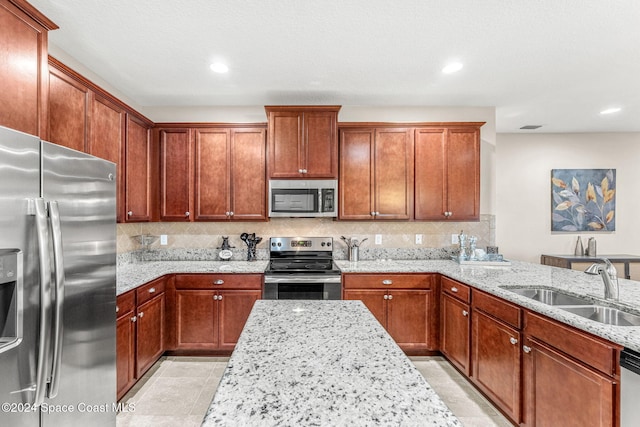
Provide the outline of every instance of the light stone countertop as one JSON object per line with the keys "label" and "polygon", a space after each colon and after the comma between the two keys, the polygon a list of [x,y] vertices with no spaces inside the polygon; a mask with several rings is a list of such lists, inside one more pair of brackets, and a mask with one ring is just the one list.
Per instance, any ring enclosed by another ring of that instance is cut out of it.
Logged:
{"label": "light stone countertop", "polygon": [[[511,267],[490,267],[461,265],[449,260],[383,260],[353,262],[336,260],[337,266],[345,273],[439,273],[468,284],[474,287],[560,321],[637,351],[640,351],[640,327],[618,326],[604,325],[516,294],[500,287],[524,287],[539,286],[551,289],[559,289],[571,294],[587,297],[605,305],[612,305],[603,300],[604,287],[600,276],[591,276],[579,271],[511,260]],[[269,261],[248,262],[244,261],[154,261],[119,265],[117,271],[117,291],[118,295],[166,274],[179,273],[263,273]],[[618,304],[632,313],[640,315],[640,282],[623,279],[619,279],[620,289],[620,300]]]}
{"label": "light stone countertop", "polygon": [[378,426],[462,426],[459,422],[379,323],[360,301],[324,301],[258,300],[254,307],[228,364],[202,426]]}

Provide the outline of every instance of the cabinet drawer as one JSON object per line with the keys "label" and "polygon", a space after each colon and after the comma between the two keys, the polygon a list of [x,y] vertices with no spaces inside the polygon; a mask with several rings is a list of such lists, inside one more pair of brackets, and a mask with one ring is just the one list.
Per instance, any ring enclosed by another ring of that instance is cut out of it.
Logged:
{"label": "cabinet drawer", "polygon": [[466,303],[470,303],[471,292],[470,287],[461,283],[443,276],[441,280],[442,291]]}
{"label": "cabinet drawer", "polygon": [[159,294],[165,292],[165,285],[166,281],[164,278],[160,278],[146,284],[136,289],[137,299],[137,305],[139,306]]}
{"label": "cabinet drawer", "polygon": [[132,290],[118,296],[117,295],[116,308],[117,318],[119,318],[130,312],[134,311],[135,307],[135,291]]}
{"label": "cabinet drawer", "polygon": [[431,289],[433,286],[434,278],[434,274],[389,274],[382,273],[378,274],[343,274],[343,287],[346,289],[394,289]]}
{"label": "cabinet drawer", "polygon": [[175,285],[176,289],[248,289],[261,290],[263,278],[262,274],[185,274],[175,276]]}
{"label": "cabinet drawer", "polygon": [[529,312],[525,311],[525,335],[536,337],[559,350],[608,375],[612,376],[617,374],[617,369],[620,346],[586,334],[573,328]]}
{"label": "cabinet drawer", "polygon": [[475,291],[473,298],[473,307],[482,311],[489,315],[502,321],[518,329],[521,329],[521,309],[517,306],[483,292]]}

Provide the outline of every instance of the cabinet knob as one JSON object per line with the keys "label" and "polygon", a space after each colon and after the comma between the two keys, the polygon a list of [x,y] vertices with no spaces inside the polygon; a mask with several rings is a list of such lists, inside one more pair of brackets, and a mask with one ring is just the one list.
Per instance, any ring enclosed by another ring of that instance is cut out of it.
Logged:
{"label": "cabinet knob", "polygon": [[144,316],[144,312],[140,312],[138,315],[139,318],[142,318]]}
{"label": "cabinet knob", "polygon": [[388,295],[388,299],[391,300],[393,299],[393,295]]}
{"label": "cabinet knob", "polygon": [[308,173],[307,169],[302,169],[302,173],[306,174],[307,173]]}
{"label": "cabinet knob", "polygon": [[137,321],[137,317],[135,316],[134,316],[130,318],[131,322],[135,322],[134,323]]}
{"label": "cabinet knob", "polygon": [[234,216],[234,212],[232,211],[230,211],[229,214],[229,216]]}
{"label": "cabinet knob", "polygon": [[463,310],[462,311],[462,315],[465,317],[467,317],[469,313],[467,312],[469,311]]}
{"label": "cabinet knob", "polygon": [[458,292],[458,288],[456,287],[452,287],[451,290],[451,292],[456,293]]}
{"label": "cabinet knob", "polygon": [[531,348],[531,347],[524,345],[523,347],[523,351],[528,354],[529,353],[530,353],[532,349]]}
{"label": "cabinet knob", "polygon": [[230,216],[230,212],[228,211],[226,211],[225,214],[225,216]]}
{"label": "cabinet knob", "polygon": [[388,298],[389,300],[389,295],[385,294],[383,297],[383,299],[387,300]]}
{"label": "cabinet knob", "polygon": [[155,287],[151,287],[153,288],[150,288],[148,292],[151,294],[155,293],[156,292],[156,288]]}
{"label": "cabinet knob", "polygon": [[133,212],[132,211],[128,211],[127,214],[130,218],[133,214]]}
{"label": "cabinet knob", "polygon": [[376,214],[377,213],[373,211],[371,212],[370,213],[371,216],[375,216]]}
{"label": "cabinet knob", "polygon": [[116,306],[116,313],[120,312],[119,311],[119,306]]}
{"label": "cabinet knob", "polygon": [[212,283],[216,285],[221,285],[225,283],[224,280],[220,279],[216,280]]}
{"label": "cabinet knob", "polygon": [[188,217],[190,216],[190,212],[188,210],[186,213],[185,211],[185,216]]}
{"label": "cabinet knob", "polygon": [[303,169],[299,169],[298,172],[299,173],[303,173]]}
{"label": "cabinet knob", "polygon": [[516,345],[518,342],[518,340],[516,338],[512,337],[510,337],[510,342],[512,345]]}
{"label": "cabinet knob", "polygon": [[392,285],[393,283],[393,281],[389,279],[386,279],[382,281],[382,284],[387,285]]}

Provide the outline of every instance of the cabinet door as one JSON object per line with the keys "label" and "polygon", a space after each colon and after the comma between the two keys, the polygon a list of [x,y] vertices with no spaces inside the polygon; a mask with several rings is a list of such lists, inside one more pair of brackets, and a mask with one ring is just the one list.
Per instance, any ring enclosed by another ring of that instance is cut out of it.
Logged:
{"label": "cabinet door", "polygon": [[242,290],[219,291],[218,296],[219,332],[219,350],[233,350],[248,318],[255,301],[261,298],[261,291]]}
{"label": "cabinet door", "polygon": [[339,219],[369,220],[375,218],[371,215],[374,211],[373,190],[373,170],[372,149],[375,135],[373,129],[341,129],[340,134],[340,148],[339,209]]}
{"label": "cabinet door", "polygon": [[117,399],[121,398],[135,381],[135,327],[137,318],[134,312],[130,311],[117,319],[116,326],[116,338],[117,346],[116,357],[117,379]]}
{"label": "cabinet door", "polygon": [[207,290],[176,290],[176,337],[178,349],[216,349],[218,340],[217,303],[217,298],[215,301],[213,296],[217,296],[216,292]]}
{"label": "cabinet door", "polygon": [[150,130],[148,126],[133,116],[127,115],[126,143],[125,182],[125,221],[151,221],[151,147]]}
{"label": "cabinet door", "polygon": [[189,129],[161,129],[159,133],[161,162],[160,179],[161,183],[160,196],[161,221],[190,221],[192,206],[193,165],[192,158],[193,152]]}
{"label": "cabinet door", "polygon": [[267,219],[266,196],[266,131],[262,129],[232,129],[231,134],[231,169],[230,173],[231,199],[231,219],[242,220],[263,221]]}
{"label": "cabinet door", "polygon": [[523,376],[525,401],[522,426],[558,426],[562,425],[603,427],[616,425],[615,418],[616,386],[613,379],[602,375],[547,345],[534,339],[525,339],[526,348],[523,357],[524,372]]}
{"label": "cabinet door", "polygon": [[520,395],[521,391],[520,382],[520,360],[521,350],[520,335],[518,331],[492,318],[480,311],[474,310],[472,318],[472,379],[480,389],[486,393],[496,405],[500,407],[517,424],[520,420]]}
{"label": "cabinet door", "polygon": [[416,129],[415,134],[415,220],[442,220],[447,219],[444,213],[448,210],[446,196],[446,157],[445,150],[447,131],[443,128],[430,128],[426,129]]}
{"label": "cabinet door", "polygon": [[195,220],[225,220],[229,218],[230,208],[230,129],[195,129],[195,210]]}
{"label": "cabinet door", "polygon": [[440,340],[441,351],[448,359],[451,363],[468,376],[470,373],[470,325],[469,306],[453,298],[446,294],[442,294],[441,299],[441,329]]}
{"label": "cabinet door", "polygon": [[[47,139],[47,96],[49,92],[48,83],[47,61],[48,29],[58,28],[41,14],[34,19],[8,1],[4,0],[0,2],[0,125]],[[44,23],[48,28],[43,27]]]}
{"label": "cabinet door", "polygon": [[344,290],[344,300],[361,300],[383,327],[387,328],[387,299],[384,298],[387,294],[387,290]]}
{"label": "cabinet door", "polygon": [[387,330],[397,343],[404,351],[419,350],[427,350],[432,348],[433,334],[434,325],[430,322],[429,315],[431,311],[431,301],[432,291],[428,290],[388,290],[388,305]]}
{"label": "cabinet door", "polygon": [[410,129],[377,129],[375,135],[374,156],[374,203],[375,219],[410,219],[413,214],[413,137]]}
{"label": "cabinet door", "polygon": [[302,144],[303,115],[299,112],[281,111],[276,112],[269,112],[269,174],[270,178],[297,178],[305,176],[300,171],[302,168],[302,158],[303,154],[301,150]]}
{"label": "cabinet door", "polygon": [[88,152],[93,155],[112,162],[117,165],[116,179],[117,185],[117,199],[116,203],[117,221],[121,223],[123,219],[124,195],[124,146],[126,115],[123,109],[114,104],[110,101],[98,95],[93,94],[92,105],[92,110]]}
{"label": "cabinet door", "polygon": [[164,352],[164,335],[165,313],[165,297],[164,293],[151,299],[137,308],[137,329],[136,346],[137,372],[136,377],[140,378]]}
{"label": "cabinet door", "polygon": [[338,172],[338,150],[336,125],[337,121],[337,112],[305,112],[303,116],[304,120],[304,133],[303,138],[304,146],[303,150],[304,154],[304,162],[302,167],[306,170],[305,177],[310,178],[337,178]]}
{"label": "cabinet door", "polygon": [[448,210],[451,214],[450,219],[457,221],[475,220],[479,219],[480,168],[480,151],[479,128],[453,128],[448,130],[447,153],[447,188]]}
{"label": "cabinet door", "polygon": [[90,102],[90,93],[88,88],[55,68],[50,67],[49,84],[49,133],[48,137],[50,142],[83,152],[87,152],[87,139],[88,125],[87,121]]}

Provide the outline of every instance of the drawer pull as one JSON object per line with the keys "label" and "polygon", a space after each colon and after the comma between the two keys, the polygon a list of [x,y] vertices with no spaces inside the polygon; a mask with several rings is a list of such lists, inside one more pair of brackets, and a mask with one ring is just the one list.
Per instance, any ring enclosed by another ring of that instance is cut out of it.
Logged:
{"label": "drawer pull", "polygon": [[225,283],[224,280],[220,279],[216,280],[214,282],[215,285],[221,285]]}
{"label": "drawer pull", "polygon": [[389,279],[386,279],[381,282],[385,285],[392,285],[393,283],[393,281]]}
{"label": "drawer pull", "polygon": [[151,287],[153,288],[150,288],[148,292],[151,294],[155,293],[156,292],[156,288],[155,287]]}
{"label": "drawer pull", "polygon": [[468,312],[467,310],[462,310],[462,315],[465,317],[467,317],[469,313]]}
{"label": "drawer pull", "polygon": [[456,287],[452,287],[451,290],[453,293],[457,293],[458,292],[458,288]]}
{"label": "drawer pull", "polygon": [[516,338],[512,337],[510,337],[510,342],[512,345],[516,345],[518,342],[518,340]]}
{"label": "drawer pull", "polygon": [[528,354],[529,353],[530,353],[532,349],[531,348],[531,347],[524,345],[523,347],[523,351]]}

